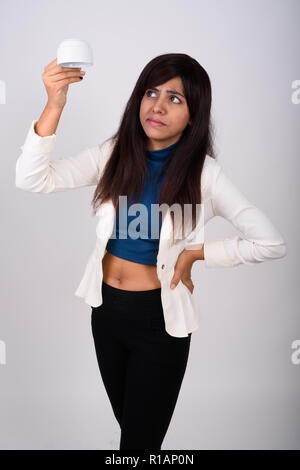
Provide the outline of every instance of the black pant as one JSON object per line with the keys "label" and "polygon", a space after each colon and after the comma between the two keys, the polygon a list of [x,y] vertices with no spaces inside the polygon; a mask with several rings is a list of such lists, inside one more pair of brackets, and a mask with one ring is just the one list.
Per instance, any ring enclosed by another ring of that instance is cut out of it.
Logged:
{"label": "black pant", "polygon": [[98,307],[92,307],[91,324],[99,370],[115,416],[121,428],[120,449],[150,449],[159,450],[163,441],[173,414],[186,368],[190,347],[191,333],[186,337],[174,337],[166,332],[161,301],[161,288],[141,291],[131,291],[115,288],[103,282],[102,287],[103,303]]}

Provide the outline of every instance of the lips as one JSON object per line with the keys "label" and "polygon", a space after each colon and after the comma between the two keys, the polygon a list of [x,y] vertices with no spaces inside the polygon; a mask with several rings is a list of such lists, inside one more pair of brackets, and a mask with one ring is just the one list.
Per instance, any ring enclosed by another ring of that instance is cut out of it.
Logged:
{"label": "lips", "polygon": [[149,120],[148,118],[148,122],[152,125],[157,126],[161,126],[165,125],[164,123],[156,119],[154,119],[150,118]]}

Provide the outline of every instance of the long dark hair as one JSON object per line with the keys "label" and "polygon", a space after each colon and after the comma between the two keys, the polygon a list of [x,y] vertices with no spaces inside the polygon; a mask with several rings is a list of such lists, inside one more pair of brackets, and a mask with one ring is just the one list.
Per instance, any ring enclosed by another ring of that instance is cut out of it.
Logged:
{"label": "long dark hair", "polygon": [[[192,124],[186,126],[170,160],[166,161],[161,170],[162,172],[167,165],[167,171],[160,188],[156,204],[166,204],[170,206],[175,203],[180,204],[183,215],[184,204],[189,204],[192,209],[192,231],[195,227],[197,222],[196,204],[201,204],[202,200],[201,189],[201,176],[206,154],[216,159],[213,147],[211,116],[210,117],[212,96],[210,79],[204,68],[193,58],[186,54],[180,53],[171,53],[156,56],[144,67],[138,79],[127,104],[118,131],[110,138],[115,139],[112,151],[103,173],[95,190],[92,202],[94,214],[101,203],[112,199],[115,209],[118,210],[119,200],[119,195],[127,195],[128,201],[138,202],[144,187],[147,170],[147,138],[139,118],[140,103],[147,89],[158,86],[177,76],[181,78]],[[174,239],[174,214],[171,213],[173,228],[173,241]]]}

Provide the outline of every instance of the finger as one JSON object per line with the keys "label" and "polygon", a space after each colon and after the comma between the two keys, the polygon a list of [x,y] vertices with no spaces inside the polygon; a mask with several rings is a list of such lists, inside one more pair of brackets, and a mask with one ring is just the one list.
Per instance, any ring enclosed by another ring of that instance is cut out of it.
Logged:
{"label": "finger", "polygon": [[57,82],[58,81],[69,79],[75,77],[73,78],[78,78],[85,75],[85,72],[83,71],[67,71],[67,72],[50,75],[52,80],[53,81]]}
{"label": "finger", "polygon": [[69,67],[63,67],[57,64],[57,58],[56,58],[45,67],[49,69],[49,70],[56,66],[61,67],[62,69],[73,70],[71,69],[76,70],[78,70],[76,69],[80,70],[80,66],[79,68]]}
{"label": "finger", "polygon": [[181,273],[177,272],[176,271],[171,281],[170,288],[173,289],[176,287],[181,278]]}
{"label": "finger", "polygon": [[57,74],[59,74],[65,72],[77,72],[77,73],[81,71],[81,68],[72,68],[62,67],[57,65],[48,71],[48,76],[52,76],[51,77]]}
{"label": "finger", "polygon": [[80,77],[73,77],[71,78],[65,79],[56,81],[55,83],[61,82],[59,84],[60,88],[61,87],[65,85],[69,85],[69,84],[77,82],[81,82],[81,81]]}
{"label": "finger", "polygon": [[57,58],[56,58],[45,67],[45,71],[49,71],[58,70],[62,71],[63,70],[70,70],[68,71],[75,70],[79,70],[82,68],[78,67],[63,67],[57,64]]}

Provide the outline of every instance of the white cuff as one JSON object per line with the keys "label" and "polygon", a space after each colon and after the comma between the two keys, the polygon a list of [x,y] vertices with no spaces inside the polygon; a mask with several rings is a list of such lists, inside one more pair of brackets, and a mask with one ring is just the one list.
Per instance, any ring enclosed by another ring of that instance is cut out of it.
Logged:
{"label": "white cuff", "polygon": [[185,250],[198,250],[202,249],[203,245],[203,243],[199,244],[190,244],[185,246]]}
{"label": "white cuff", "polygon": [[220,238],[210,239],[204,242],[204,261],[205,267],[211,268],[218,267],[231,267],[235,266],[228,254],[225,248],[224,241],[226,239]]}
{"label": "white cuff", "polygon": [[34,127],[38,120],[33,120],[31,124],[30,128],[27,134],[24,144],[21,148],[22,151],[26,151],[27,147],[31,156],[37,154],[46,153],[50,153],[53,151],[57,137],[55,133],[49,136],[43,136],[45,137],[40,136],[35,132]]}

